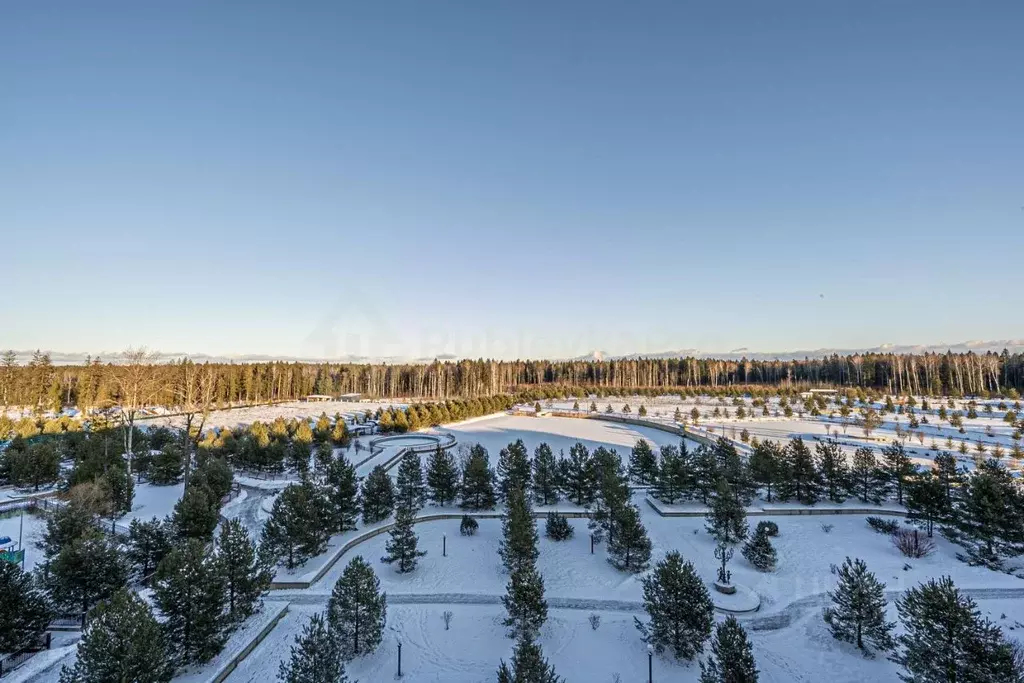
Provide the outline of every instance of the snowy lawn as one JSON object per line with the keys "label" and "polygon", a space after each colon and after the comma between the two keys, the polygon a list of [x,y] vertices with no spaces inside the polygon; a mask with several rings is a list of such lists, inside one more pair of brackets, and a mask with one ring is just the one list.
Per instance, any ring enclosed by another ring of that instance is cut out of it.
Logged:
{"label": "snowy lawn", "polygon": [[131,512],[124,515],[119,521],[126,525],[137,519],[146,521],[154,517],[162,518],[172,513],[175,505],[182,496],[184,489],[184,482],[163,486],[158,486],[148,483],[137,484],[135,488],[135,495]]}
{"label": "snowy lawn", "polygon": [[[903,591],[931,577],[949,574],[961,588],[1024,588],[1024,582],[1014,576],[966,565],[955,558],[956,547],[936,535],[936,553],[921,560],[907,560],[893,547],[888,537],[871,531],[861,516],[774,517],[781,534],[772,540],[779,557],[776,571],[763,574],[751,567],[738,550],[729,566],[734,582],[748,586],[762,597],[761,613],[776,611],[799,599],[831,590],[836,582],[829,565],[841,563],[847,555],[864,559],[889,590]],[[373,566],[381,581],[382,589],[395,594],[467,594],[496,597],[504,593],[507,577],[502,571],[498,550],[501,534],[501,520],[480,520],[479,532],[473,537],[460,536],[458,519],[416,524],[420,549],[428,552],[414,572],[402,575],[381,561],[389,535],[381,534],[345,554],[311,591],[328,594],[351,558],[360,554]],[[607,561],[603,543],[591,554],[586,519],[569,520],[577,533],[568,541],[552,542],[543,535],[544,520],[538,520],[540,557],[538,563],[548,597],[596,600],[642,601],[642,587],[638,577],[616,571]],[[718,565],[713,555],[715,543],[705,531],[703,518],[659,518],[649,509],[642,514],[653,544],[652,559],[659,560],[667,551],[676,550],[693,563],[708,585],[715,579]],[[447,535],[447,557],[442,556],[442,535]],[[822,529],[822,524],[833,525],[829,534]],[[749,518],[752,526],[760,518]]]}

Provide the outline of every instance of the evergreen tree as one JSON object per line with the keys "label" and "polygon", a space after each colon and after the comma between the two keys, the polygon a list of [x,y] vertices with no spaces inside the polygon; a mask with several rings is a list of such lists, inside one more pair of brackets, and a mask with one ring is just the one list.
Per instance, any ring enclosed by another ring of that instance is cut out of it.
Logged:
{"label": "evergreen tree", "polygon": [[545,535],[549,538],[555,541],[560,541],[570,539],[574,534],[574,529],[565,516],[553,511],[548,513],[545,529]]}
{"label": "evergreen tree", "polygon": [[420,454],[408,450],[402,458],[399,465],[395,488],[395,501],[397,506],[404,506],[414,513],[425,506],[426,491],[421,464]]}
{"label": "evergreen tree", "polygon": [[766,572],[774,570],[777,560],[777,554],[765,529],[759,527],[757,531],[744,545],[742,549],[743,556],[759,571]]}
{"label": "evergreen tree", "polygon": [[800,437],[795,437],[787,446],[784,451],[782,474],[778,487],[778,495],[780,499],[785,500],[795,499],[799,502],[806,505],[813,505],[820,498],[820,478],[809,449]]}
{"label": "evergreen tree", "polygon": [[157,485],[169,485],[180,481],[184,470],[184,453],[180,444],[172,441],[164,445],[162,449],[158,450],[149,464],[147,471],[150,482]]}
{"label": "evergreen tree", "polygon": [[323,613],[314,613],[304,627],[301,634],[297,635],[288,660],[279,662],[278,680],[284,683],[347,683],[347,678],[338,640],[331,632]]}
{"label": "evergreen tree", "polygon": [[247,530],[238,519],[231,519],[222,525],[217,546],[218,569],[224,581],[227,604],[227,618],[233,623],[239,623],[257,611],[262,597],[268,590],[273,576],[272,565],[273,559],[266,552],[260,553],[256,545],[251,539]]}
{"label": "evergreen tree", "polygon": [[489,459],[486,449],[476,443],[470,450],[470,454],[465,464],[463,472],[462,500],[461,507],[468,510],[485,510],[494,509],[496,498],[493,485],[494,475],[489,465]]}
{"label": "evergreen tree", "polygon": [[261,545],[269,555],[279,561],[284,558],[289,569],[304,563],[309,558],[324,552],[329,538],[328,526],[331,522],[330,505],[322,491],[308,480],[300,484],[289,485],[278,496],[273,505],[270,516],[266,521],[262,532]]}
{"label": "evergreen tree", "polygon": [[330,532],[337,534],[356,529],[360,512],[359,485],[354,467],[342,453],[338,458],[332,458],[327,467],[324,486],[331,512]]}
{"label": "evergreen tree", "polygon": [[502,599],[507,615],[503,622],[509,630],[508,634],[510,638],[536,638],[547,617],[547,603],[544,597],[544,581],[532,563],[520,566],[513,571],[506,588],[506,594]]}
{"label": "evergreen tree", "polygon": [[640,519],[640,512],[633,504],[625,504],[620,507],[614,515],[612,522],[612,531],[609,536],[608,548],[609,562],[619,570],[635,574],[645,571],[649,566],[652,545],[645,528]]}
{"label": "evergreen tree", "polygon": [[564,679],[557,675],[553,666],[549,664],[543,653],[540,645],[530,638],[521,638],[517,641],[513,654],[510,668],[503,660],[500,664],[497,674],[498,683],[565,683]]}
{"label": "evergreen tree", "polygon": [[0,560],[0,653],[12,653],[33,642],[36,638],[45,632],[53,615],[53,610],[46,596],[37,584],[32,575],[23,571],[19,565]]}
{"label": "evergreen tree", "polygon": [[160,562],[172,548],[173,525],[168,519],[160,520],[155,517],[148,521],[133,520],[130,526],[127,547],[127,558],[135,570],[135,574],[141,579],[151,576]]}
{"label": "evergreen tree", "polygon": [[520,438],[500,451],[497,472],[499,500],[506,501],[513,488],[525,491],[529,490],[531,474],[531,468],[526,447]]}
{"label": "evergreen tree", "polygon": [[907,683],[1002,683],[1020,680],[1020,671],[1015,671],[1013,651],[997,625],[982,617],[973,600],[961,594],[948,576],[928,582],[903,594],[895,603],[904,629],[898,639],[900,648],[892,659],[903,667],[906,673],[900,678]]}
{"label": "evergreen tree", "polygon": [[65,612],[80,611],[84,613],[100,601],[107,599],[127,583],[130,570],[128,560],[118,546],[105,537],[95,533],[76,539],[65,545],[45,568],[43,581],[54,603]]}
{"label": "evergreen tree", "polygon": [[733,616],[729,616],[726,620],[717,626],[711,644],[711,653],[707,659],[701,662],[701,674],[700,683],[758,683],[758,674],[751,644],[744,629]]}
{"label": "evergreen tree", "polygon": [[418,551],[418,539],[413,529],[413,511],[401,503],[397,507],[395,521],[390,532],[390,538],[386,545],[387,555],[380,560],[387,564],[397,563],[397,572],[403,574],[415,570],[418,558],[426,555],[426,551]]}
{"label": "evergreen tree", "polygon": [[395,503],[395,488],[391,478],[381,465],[377,465],[371,471],[364,481],[361,495],[363,524],[374,524],[387,518],[392,514]]}
{"label": "evergreen tree", "polygon": [[82,501],[73,497],[66,505],[58,508],[49,515],[46,522],[46,528],[41,541],[36,545],[42,551],[47,562],[51,561],[66,547],[74,541],[87,536],[95,536],[99,533],[93,525],[94,514],[92,510],[88,509]]}
{"label": "evergreen tree", "polygon": [[706,517],[706,529],[711,536],[721,543],[733,544],[742,541],[747,535],[748,530],[745,507],[724,479],[719,482],[718,490],[711,504],[711,508]]}
{"label": "evergreen tree", "polygon": [[902,505],[904,501],[904,491],[906,482],[914,473],[916,468],[904,448],[901,442],[894,440],[890,445],[882,448],[882,469],[890,488],[896,495],[898,503]]}
{"label": "evergreen tree", "polygon": [[648,442],[643,439],[639,439],[636,443],[631,452],[630,464],[630,476],[638,483],[644,485],[654,484],[658,471],[658,460],[653,450]]}
{"label": "evergreen tree", "polygon": [[907,481],[905,500],[910,519],[924,522],[928,537],[932,537],[935,523],[944,519],[948,516],[949,510],[946,506],[946,499],[944,486],[936,474],[930,469],[917,474]]}
{"label": "evergreen tree", "polygon": [[459,492],[459,470],[454,457],[448,452],[438,447],[431,456],[428,464],[426,478],[429,499],[436,505],[443,507],[454,504]]}
{"label": "evergreen tree", "polygon": [[559,495],[560,481],[558,464],[551,448],[545,443],[540,443],[534,451],[532,481],[532,490],[534,502],[541,505],[549,505],[557,503],[560,497]]}
{"label": "evergreen tree", "polygon": [[615,451],[599,447],[593,453],[591,459],[591,481],[595,483],[595,494],[589,507],[591,514],[588,525],[598,543],[613,532],[613,520],[623,506],[629,501],[630,495],[627,477],[622,467],[620,458]]}
{"label": "evergreen tree", "polygon": [[839,582],[835,590],[828,593],[832,603],[823,613],[825,622],[829,625],[834,638],[853,644],[868,655],[867,643],[877,650],[887,651],[893,647],[892,631],[894,624],[885,621],[886,600],[884,594],[885,584],[879,582],[863,560],[847,558],[837,571]]}
{"label": "evergreen tree", "polygon": [[1015,485],[1009,472],[996,461],[990,460],[982,463],[980,467],[963,481],[958,489],[950,525],[943,528],[943,533],[954,542],[964,547],[967,555],[962,558],[973,564],[983,564],[996,568],[1002,567],[1002,557],[1018,555],[1022,552],[1022,537],[1024,533],[1024,497]]}
{"label": "evergreen tree", "polygon": [[825,494],[832,503],[842,503],[845,499],[845,493],[849,487],[850,475],[845,456],[836,440],[829,440],[816,443],[817,465],[820,479],[823,484]]}
{"label": "evergreen tree", "polygon": [[592,504],[595,494],[595,484],[592,479],[593,471],[590,454],[584,445],[578,442],[570,448],[569,458],[565,462],[562,478],[563,489],[567,499],[575,505],[584,506]]}
{"label": "evergreen tree", "polygon": [[716,490],[719,481],[718,462],[714,450],[702,443],[694,452],[691,468],[693,473],[693,484],[695,492],[700,496],[702,504],[708,505],[710,499]]}
{"label": "evergreen tree", "polygon": [[934,460],[936,475],[943,488],[946,508],[950,510],[953,508],[954,500],[953,493],[954,489],[958,487],[963,478],[954,456],[947,452],[942,452],[935,456]]}
{"label": "evergreen tree", "polygon": [[356,556],[349,563],[334,587],[328,604],[327,617],[329,627],[337,639],[341,657],[346,660],[374,651],[381,642],[386,618],[386,595],[380,592],[379,580],[371,567],[360,556]]}
{"label": "evergreen tree", "polygon": [[715,455],[716,465],[716,470],[720,479],[724,478],[732,490],[745,505],[750,503],[756,491],[756,486],[751,480],[749,470],[732,442],[721,436],[716,442],[713,450]]}
{"label": "evergreen tree", "polygon": [[511,489],[502,521],[503,537],[499,547],[499,554],[507,571],[512,573],[525,565],[534,565],[539,555],[536,525],[528,501],[523,491],[519,489]]}
{"label": "evergreen tree", "polygon": [[176,661],[181,665],[207,662],[221,651],[227,638],[226,628],[228,624],[224,610],[226,598],[225,583],[216,558],[208,553],[206,544],[196,539],[188,539],[176,547],[164,558],[157,571],[154,589],[154,600],[165,619],[163,625],[169,641],[174,649]]}
{"label": "evergreen tree", "polygon": [[703,648],[712,631],[714,607],[705,585],[690,562],[684,560],[676,550],[667,554],[664,560],[658,562],[652,572],[642,578],[644,605],[650,620],[646,625],[635,619],[635,623],[645,642],[652,646],[659,654],[668,649],[678,659],[692,660]]}
{"label": "evergreen tree", "polygon": [[74,666],[63,666],[60,676],[60,683],[100,683],[119,681],[138,683],[166,683],[172,679],[174,671],[169,649],[161,626],[154,617],[149,605],[128,589],[123,588],[114,593],[110,600],[99,604],[92,612],[78,644]]}
{"label": "evergreen tree", "polygon": [[752,453],[749,460],[749,468],[751,476],[754,482],[765,490],[767,502],[772,502],[772,491],[779,479],[782,455],[781,450],[776,442],[770,440],[766,440],[757,444]]}
{"label": "evergreen tree", "polygon": [[179,538],[184,539],[194,538],[199,540],[208,541],[212,539],[213,532],[219,521],[219,501],[211,500],[210,492],[206,487],[193,482],[185,491],[182,497],[175,505],[172,517],[172,523]]}
{"label": "evergreen tree", "polygon": [[853,458],[850,476],[850,492],[862,502],[877,504],[884,498],[886,485],[885,476],[879,467],[872,449],[866,445],[856,449]]}

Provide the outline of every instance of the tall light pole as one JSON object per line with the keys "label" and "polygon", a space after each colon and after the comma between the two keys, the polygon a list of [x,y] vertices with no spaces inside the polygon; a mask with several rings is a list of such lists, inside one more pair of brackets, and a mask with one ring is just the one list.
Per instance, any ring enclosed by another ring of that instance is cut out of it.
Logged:
{"label": "tall light pole", "polygon": [[398,640],[398,662],[397,677],[400,678],[402,677],[401,661],[402,645],[401,640]]}
{"label": "tall light pole", "polygon": [[650,645],[647,646],[648,658],[648,683],[653,683],[653,647]]}

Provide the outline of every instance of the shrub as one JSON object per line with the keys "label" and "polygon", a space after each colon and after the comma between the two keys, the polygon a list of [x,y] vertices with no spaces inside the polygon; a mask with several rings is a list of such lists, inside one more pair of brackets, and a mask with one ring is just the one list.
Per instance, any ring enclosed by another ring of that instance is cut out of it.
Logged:
{"label": "shrub", "polygon": [[917,529],[901,529],[892,534],[891,539],[893,544],[904,556],[914,558],[922,558],[931,554],[935,548],[934,542],[926,536],[921,535]]}
{"label": "shrub", "polygon": [[878,533],[883,534],[890,535],[897,532],[900,529],[898,521],[891,519],[887,519],[874,516],[865,518],[869,527]]}
{"label": "shrub", "polygon": [[775,537],[779,535],[778,525],[773,521],[766,520],[758,522],[755,530],[755,534],[763,533],[767,536],[771,537]]}
{"label": "shrub", "polygon": [[460,533],[464,536],[470,536],[475,535],[479,527],[479,525],[475,518],[468,515],[463,515],[460,526]]}
{"label": "shrub", "polygon": [[549,538],[555,541],[562,541],[571,538],[575,531],[568,521],[565,516],[561,515],[556,512],[549,512],[547,518],[545,530],[545,535]]}
{"label": "shrub", "polygon": [[833,530],[834,526],[833,524],[828,524],[823,523],[821,526],[822,531],[827,534],[831,532]]}
{"label": "shrub", "polygon": [[588,618],[590,624],[593,630],[597,630],[600,625],[601,619],[600,615],[596,614],[590,614]]}
{"label": "shrub", "polygon": [[757,531],[753,537],[746,542],[742,549],[743,556],[758,570],[764,572],[772,571],[776,567],[777,556],[776,552],[769,539],[768,534],[762,531]]}

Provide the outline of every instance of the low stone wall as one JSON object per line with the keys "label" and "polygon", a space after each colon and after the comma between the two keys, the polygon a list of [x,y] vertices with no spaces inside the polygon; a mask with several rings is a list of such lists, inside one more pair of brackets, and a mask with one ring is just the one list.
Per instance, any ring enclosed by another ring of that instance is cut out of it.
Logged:
{"label": "low stone wall", "polygon": [[[746,508],[747,517],[777,516],[850,515],[908,517],[908,513],[904,510],[897,510],[886,508],[856,508],[814,507],[786,508],[766,506],[759,508]],[[706,517],[708,509],[686,510],[670,510],[662,509],[659,502],[649,496],[644,499],[649,507],[662,517],[670,517],[689,518]]]}

